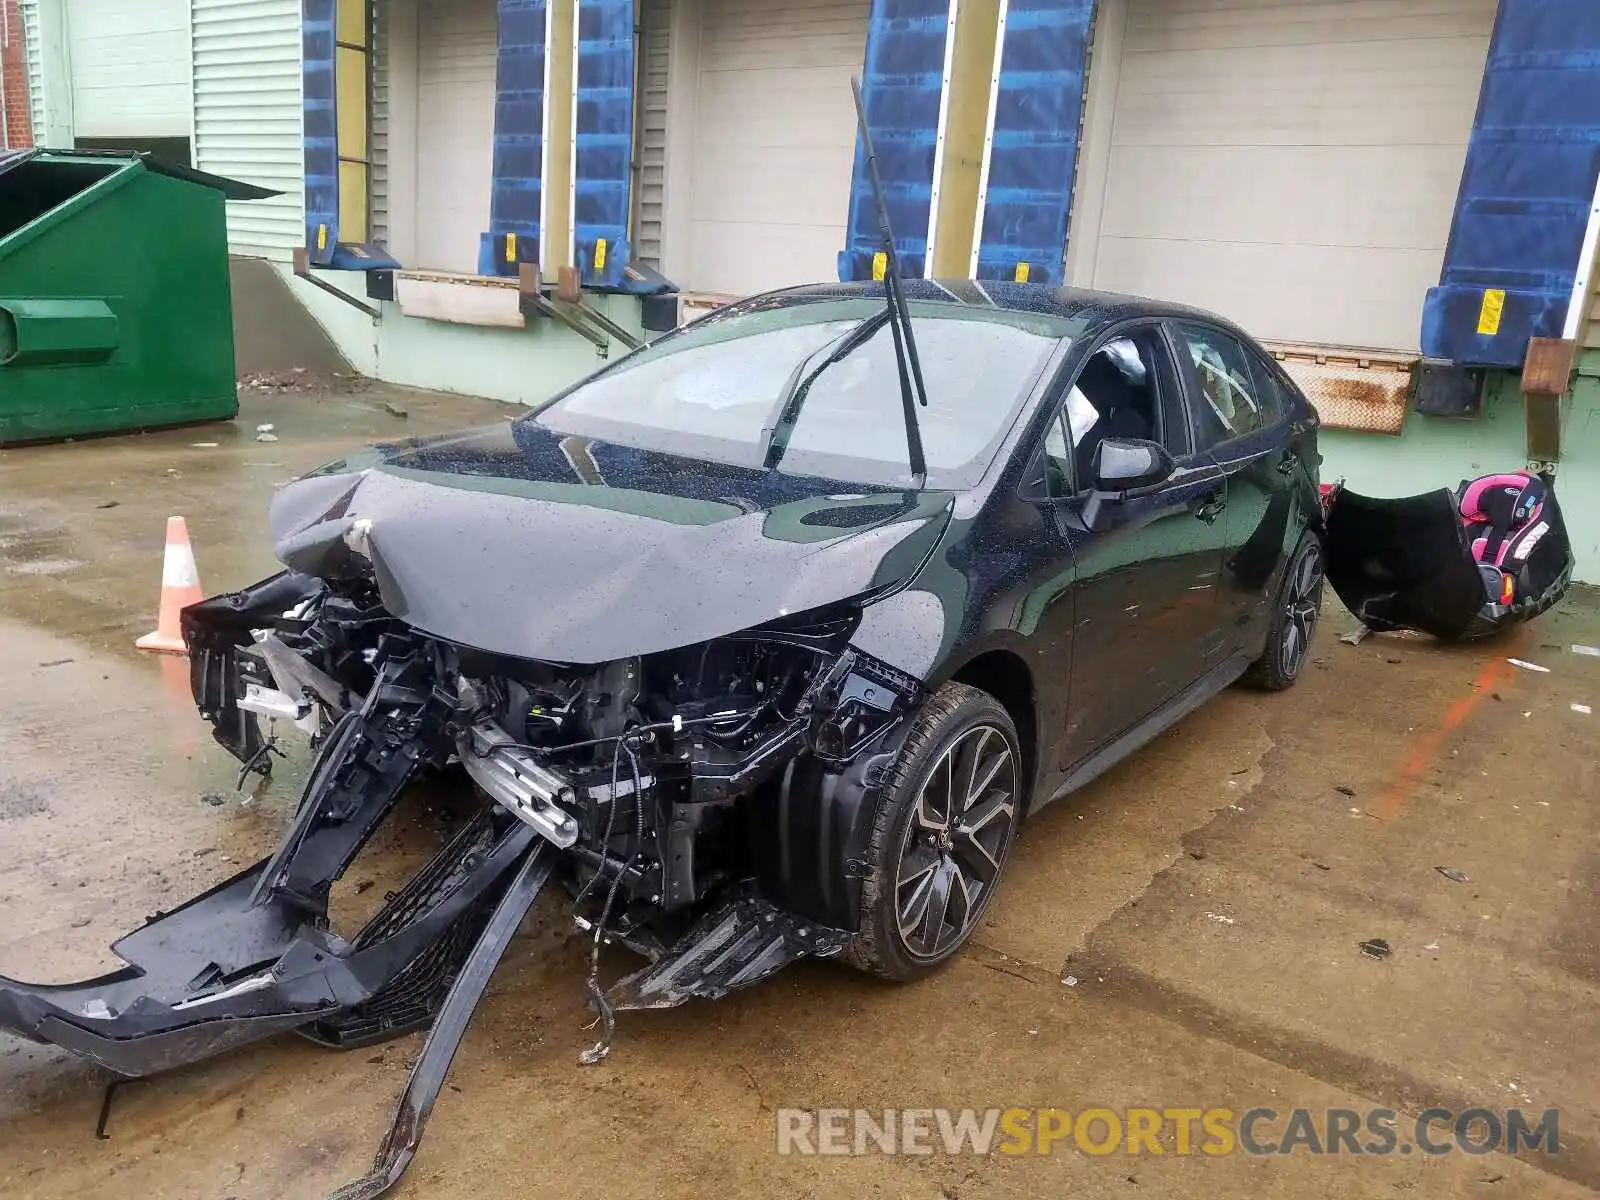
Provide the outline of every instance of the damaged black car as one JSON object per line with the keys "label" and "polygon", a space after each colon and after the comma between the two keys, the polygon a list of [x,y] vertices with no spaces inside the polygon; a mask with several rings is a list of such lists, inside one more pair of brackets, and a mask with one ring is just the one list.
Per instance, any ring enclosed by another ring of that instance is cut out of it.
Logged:
{"label": "damaged black car", "polygon": [[[898,303],[874,283],[804,287],[737,303],[628,355],[518,419],[454,435],[378,445],[282,488],[269,513],[280,575],[184,611],[194,694],[218,741],[252,770],[269,771],[277,740],[303,733],[316,752],[303,797],[276,853],[116,944],[126,969],[83,984],[44,987],[0,979],[0,1026],[138,1077],[288,1030],[344,1048],[428,1027],[429,1037],[375,1171],[343,1194],[378,1195],[403,1173],[467,1020],[518,923],[541,892],[558,895],[595,946],[588,988],[601,1033],[586,1062],[609,1052],[616,1013],[723,996],[805,956],[833,958],[894,981],[925,975],[960,951],[993,899],[1023,817],[1093,777],[1242,676],[1282,690],[1305,665],[1323,588],[1316,414],[1272,358],[1240,330],[1206,313],[1095,293],[1007,283],[905,281]],[[450,843],[361,930],[336,932],[327,915],[330,889],[415,780],[450,780],[476,807]],[[639,969],[608,984],[597,978],[602,939],[638,952]]]}

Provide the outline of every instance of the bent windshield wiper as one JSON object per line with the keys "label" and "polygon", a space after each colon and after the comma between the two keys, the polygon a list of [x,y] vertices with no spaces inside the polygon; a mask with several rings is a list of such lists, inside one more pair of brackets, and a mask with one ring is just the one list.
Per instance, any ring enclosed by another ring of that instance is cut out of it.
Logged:
{"label": "bent windshield wiper", "polygon": [[[887,310],[862,321],[836,342],[832,350],[823,361],[792,386],[781,406],[779,415],[772,428],[763,465],[767,469],[775,468],[782,460],[802,407],[812,386],[822,373],[867,343],[890,318]],[[796,369],[796,374],[806,366],[803,361]]]}

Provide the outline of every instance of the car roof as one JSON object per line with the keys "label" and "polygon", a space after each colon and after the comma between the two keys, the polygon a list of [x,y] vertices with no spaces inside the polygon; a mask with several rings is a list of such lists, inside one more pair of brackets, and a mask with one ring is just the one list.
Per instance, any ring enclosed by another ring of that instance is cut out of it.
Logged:
{"label": "car roof", "polygon": [[[1225,327],[1243,336],[1250,336],[1231,322],[1214,313],[1184,305],[1149,298],[1082,288],[992,280],[950,279],[906,279],[903,284],[906,300],[1037,314],[1084,321],[1084,336],[1092,336],[1102,328],[1132,317],[1198,319]],[[882,298],[885,290],[881,282],[847,282],[804,285],[756,296],[731,307],[795,305],[825,300]]]}

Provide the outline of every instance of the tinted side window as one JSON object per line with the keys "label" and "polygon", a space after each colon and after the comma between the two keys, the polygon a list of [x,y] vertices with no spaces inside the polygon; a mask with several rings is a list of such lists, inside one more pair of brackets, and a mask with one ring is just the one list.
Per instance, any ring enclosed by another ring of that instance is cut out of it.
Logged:
{"label": "tinted side window", "polygon": [[1203,326],[1179,323],[1177,328],[1181,341],[1189,350],[1197,379],[1200,403],[1198,414],[1202,443],[1213,445],[1246,435],[1276,422],[1282,411],[1277,395],[1263,396],[1252,372],[1249,356],[1238,340],[1218,330]]}
{"label": "tinted side window", "polygon": [[1252,354],[1251,361],[1257,386],[1257,394],[1268,416],[1269,423],[1281,419],[1294,408],[1294,392],[1286,381],[1282,370],[1261,356]]}

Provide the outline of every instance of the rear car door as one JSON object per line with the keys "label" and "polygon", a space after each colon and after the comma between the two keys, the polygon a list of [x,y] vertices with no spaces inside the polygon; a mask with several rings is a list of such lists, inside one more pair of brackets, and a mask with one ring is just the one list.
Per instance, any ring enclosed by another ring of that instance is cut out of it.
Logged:
{"label": "rear car door", "polygon": [[[1218,632],[1215,587],[1221,564],[1226,477],[1205,455],[1196,455],[1184,404],[1181,377],[1159,322],[1122,327],[1094,351],[1062,399],[1062,413],[1073,453],[1059,475],[1072,490],[1061,512],[1075,530],[1074,663],[1064,749],[1070,764],[1081,760],[1161,706],[1200,677]],[[1164,446],[1177,464],[1173,475],[1162,483],[1111,499],[1095,493],[1092,472],[1096,449],[1106,437],[1154,441]]]}
{"label": "rear car door", "polygon": [[1282,571],[1304,524],[1296,511],[1299,461],[1292,422],[1294,410],[1292,384],[1254,348],[1230,332],[1202,322],[1173,322],[1174,339],[1192,403],[1198,449],[1227,476],[1227,505],[1223,524],[1225,552],[1217,592],[1222,637],[1211,649],[1212,661],[1260,648]]}

